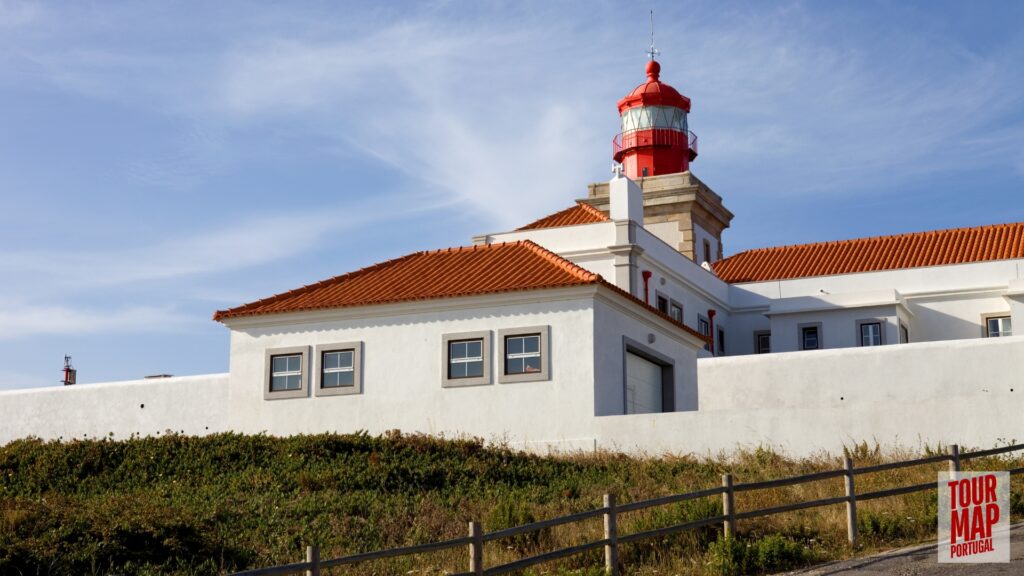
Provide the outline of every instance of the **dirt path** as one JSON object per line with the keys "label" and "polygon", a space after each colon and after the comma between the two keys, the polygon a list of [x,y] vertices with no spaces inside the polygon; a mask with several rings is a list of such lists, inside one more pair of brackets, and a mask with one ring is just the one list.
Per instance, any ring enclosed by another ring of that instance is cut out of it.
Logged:
{"label": "dirt path", "polygon": [[1001,564],[938,564],[936,557],[936,545],[926,545],[896,550],[872,556],[842,561],[788,573],[793,575],[822,576],[834,575],[839,576],[946,576],[950,575],[965,576],[1024,575],[1024,523],[1011,527],[1011,562]]}

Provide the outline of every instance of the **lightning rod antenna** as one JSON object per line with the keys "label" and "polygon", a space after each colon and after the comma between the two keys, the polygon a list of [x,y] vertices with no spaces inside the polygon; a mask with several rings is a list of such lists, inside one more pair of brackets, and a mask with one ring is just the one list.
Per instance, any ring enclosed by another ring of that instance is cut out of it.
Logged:
{"label": "lightning rod antenna", "polygon": [[651,40],[650,48],[648,52],[646,52],[651,60],[654,60],[656,56],[661,53],[655,47],[654,21],[653,16],[653,8],[650,12],[650,18]]}

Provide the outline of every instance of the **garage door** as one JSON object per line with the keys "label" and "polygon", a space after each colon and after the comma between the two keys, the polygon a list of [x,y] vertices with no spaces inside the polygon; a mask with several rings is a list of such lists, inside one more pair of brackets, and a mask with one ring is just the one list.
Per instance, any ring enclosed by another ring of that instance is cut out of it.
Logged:
{"label": "garage door", "polygon": [[631,352],[626,352],[626,413],[630,414],[663,412],[662,385],[663,379],[663,367]]}

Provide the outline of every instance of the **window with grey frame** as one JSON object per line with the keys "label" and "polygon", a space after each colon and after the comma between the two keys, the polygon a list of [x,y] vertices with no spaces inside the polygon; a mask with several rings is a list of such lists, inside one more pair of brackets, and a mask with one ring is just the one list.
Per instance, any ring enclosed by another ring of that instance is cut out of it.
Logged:
{"label": "window with grey frame", "polygon": [[321,360],[320,387],[325,388],[333,388],[350,387],[355,385],[355,350],[350,349],[346,350],[321,351]]}
{"label": "window with grey frame", "polygon": [[882,322],[859,322],[860,342],[860,346],[879,346],[883,344],[882,333]]}
{"label": "window with grey frame", "polygon": [[721,328],[717,328],[717,338],[716,342],[717,354],[719,356],[723,356],[726,354],[725,335],[725,331]]}
{"label": "window with grey frame", "polygon": [[682,305],[677,302],[673,300],[670,304],[669,313],[670,317],[677,321],[681,323],[683,322],[683,309]]}
{"label": "window with grey frame", "polygon": [[760,354],[770,353],[771,349],[770,340],[771,342],[771,333],[767,330],[762,332],[755,332],[755,353]]}
{"label": "window with grey frame", "polygon": [[541,334],[525,334],[505,336],[505,350],[504,375],[514,375],[540,373],[542,365]]}
{"label": "window with grey frame", "polygon": [[278,392],[297,391],[302,389],[302,353],[296,353],[294,354],[280,354],[271,356],[271,367],[269,388],[270,392]]}
{"label": "window with grey frame", "polygon": [[479,378],[484,376],[484,358],[483,354],[484,342],[482,338],[477,339],[457,340],[448,343],[448,378],[454,380],[472,378]]}
{"label": "window with grey frame", "polygon": [[[702,316],[698,315],[697,330],[701,335],[706,337],[710,336],[710,323],[708,319]],[[711,351],[709,344],[705,344],[703,348],[707,351]]]}
{"label": "window with grey frame", "polygon": [[1010,316],[991,316],[986,318],[986,337],[1001,337],[1012,336],[1012,321]]}
{"label": "window with grey frame", "polygon": [[656,308],[661,312],[665,314],[669,314],[669,299],[663,295],[657,292],[656,297]]}
{"label": "window with grey frame", "polygon": [[550,326],[541,326],[505,328],[498,331],[498,342],[500,353],[500,361],[498,373],[498,382],[504,384],[545,381],[550,379]]}
{"label": "window with grey frame", "polygon": [[308,346],[298,346],[293,347],[266,349],[263,377],[263,396],[265,400],[300,398],[308,396]]}
{"label": "window with grey frame", "polygon": [[819,326],[803,326],[801,329],[801,350],[815,350],[821,348],[821,336]]}
{"label": "window with grey frame", "polygon": [[900,343],[903,344],[909,343],[910,340],[908,327],[904,324],[900,323],[899,327],[900,339]]}
{"label": "window with grey frame", "polygon": [[330,396],[353,395],[362,393],[362,377],[363,343],[359,341],[349,342],[320,344],[315,347],[314,360],[314,372],[316,379],[314,388],[316,396]]}

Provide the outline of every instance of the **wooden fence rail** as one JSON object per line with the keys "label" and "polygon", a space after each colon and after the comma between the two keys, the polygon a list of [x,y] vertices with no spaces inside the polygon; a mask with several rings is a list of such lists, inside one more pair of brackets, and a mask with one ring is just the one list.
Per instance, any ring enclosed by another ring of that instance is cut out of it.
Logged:
{"label": "wooden fence rail", "polygon": [[[855,476],[948,461],[950,474],[959,473],[962,461],[1024,450],[1024,443],[1000,448],[961,454],[957,445],[950,446],[949,453],[910,460],[856,468],[851,458],[846,458],[843,469],[813,473],[781,479],[735,484],[732,474],[723,475],[721,486],[688,493],[677,494],[624,504],[617,504],[615,494],[605,494],[603,507],[487,533],[483,531],[479,522],[470,522],[467,537],[358,554],[321,561],[317,546],[307,546],[305,562],[236,572],[233,576],[265,576],[304,573],[308,576],[320,576],[322,569],[386,558],[413,555],[468,546],[468,571],[452,576],[488,576],[508,573],[553,560],[603,548],[606,574],[619,575],[619,549],[621,545],[677,533],[706,526],[722,524],[725,538],[734,537],[737,521],[805,509],[842,504],[846,505],[848,542],[855,547],[858,541],[857,502],[912,493],[936,488],[936,482],[931,482],[857,494],[855,488]],[[484,567],[484,548],[487,543],[561,525],[579,522],[599,517],[603,517],[604,535],[602,539],[539,554],[489,568]],[[685,501],[718,495],[722,497],[722,515],[625,535],[618,533],[618,517],[622,514]],[[777,488],[839,477],[844,479],[845,495],[742,512],[735,511],[734,497],[736,493]],[[1010,475],[1024,474],[1022,467],[1009,470]]]}

